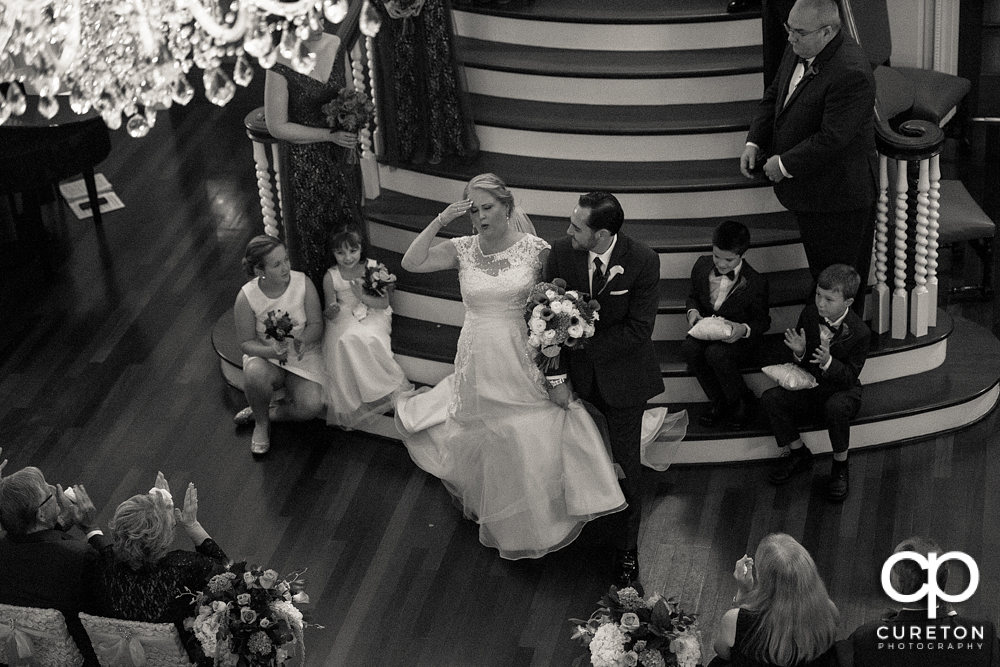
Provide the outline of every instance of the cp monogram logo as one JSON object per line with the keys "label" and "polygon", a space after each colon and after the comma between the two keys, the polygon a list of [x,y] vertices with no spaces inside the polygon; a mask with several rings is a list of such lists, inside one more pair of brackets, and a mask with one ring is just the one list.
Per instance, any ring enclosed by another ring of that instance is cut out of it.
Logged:
{"label": "cp monogram logo", "polygon": [[[962,552],[948,552],[939,557],[933,552],[926,557],[916,552],[905,551],[894,554],[883,565],[881,576],[882,587],[889,597],[904,604],[916,601],[928,596],[928,619],[936,618],[937,598],[950,602],[963,602],[973,595],[978,586],[980,576],[977,564],[970,556]],[[915,592],[907,595],[901,594],[894,589],[890,580],[890,571],[894,565],[903,560],[912,560],[928,572],[928,582]],[[940,564],[949,560],[957,560],[966,564],[970,572],[970,581],[966,590],[956,595],[948,595],[937,586],[937,572]]]}

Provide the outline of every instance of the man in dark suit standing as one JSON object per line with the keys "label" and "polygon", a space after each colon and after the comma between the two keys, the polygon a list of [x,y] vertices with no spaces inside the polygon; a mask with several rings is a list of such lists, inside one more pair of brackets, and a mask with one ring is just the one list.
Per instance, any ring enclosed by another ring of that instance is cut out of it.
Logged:
{"label": "man in dark suit standing", "polygon": [[641,482],[640,440],[643,411],[649,399],[663,392],[663,382],[652,339],[659,298],[659,257],[650,248],[619,232],[624,220],[624,213],[618,200],[608,192],[593,192],[582,196],[571,214],[567,237],[553,243],[545,269],[545,279],[563,278],[570,289],[591,294],[601,305],[594,335],[583,349],[568,352],[564,356],[569,376],[549,376],[550,397],[561,405],[567,405],[574,390],[604,415],[607,421],[613,456],[626,475],[621,487],[630,507],[614,516],[616,584],[623,586],[638,579],[638,538],[641,515]]}
{"label": "man in dark suit standing", "polygon": [[[777,74],[758,106],[740,162],[741,172],[749,178],[759,167],[772,182],[778,201],[795,214],[810,269],[814,278],[830,264],[841,263],[855,267],[866,286],[869,272],[875,221],[877,159],[874,140],[875,83],[869,61],[857,43],[842,31],[840,17],[835,0],[796,0],[785,24],[789,42]],[[864,290],[853,307],[859,314],[863,312]]]}
{"label": "man in dark suit standing", "polygon": [[[97,613],[95,592],[97,551],[108,543],[96,525],[96,511],[83,486],[74,487],[75,501],[69,500],[60,488],[48,484],[39,468],[27,467],[0,480],[0,522],[6,534],[0,541],[0,603],[20,606],[55,609],[64,613],[69,632],[79,647],[88,667],[99,665],[91,643],[78,617],[78,612]],[[74,524],[80,527],[87,541],[74,537],[65,531]]]}
{"label": "man in dark suit standing", "polygon": [[[928,610],[929,596],[925,597],[858,627],[849,638],[853,647],[853,666],[858,667],[994,667],[1000,666],[1000,646],[993,623],[990,619],[965,616],[949,610],[946,604],[938,604],[930,615]],[[890,571],[889,580],[893,588],[901,595],[913,595],[926,585],[935,583],[941,592],[945,590],[948,578],[949,561],[939,562],[936,582],[931,582],[927,571],[919,562],[906,558],[896,563]],[[943,557],[943,551],[934,540],[912,536],[900,543],[893,553],[912,552],[926,558],[931,552]]]}

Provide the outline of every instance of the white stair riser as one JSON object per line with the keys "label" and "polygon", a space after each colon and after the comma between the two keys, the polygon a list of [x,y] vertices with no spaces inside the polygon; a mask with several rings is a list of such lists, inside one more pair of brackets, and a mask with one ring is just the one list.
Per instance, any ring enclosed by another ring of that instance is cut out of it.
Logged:
{"label": "white stair riser", "polygon": [[[764,273],[807,268],[807,264],[801,243],[787,243],[768,247],[751,248],[746,254],[747,260],[759,271]],[[369,229],[372,246],[401,254],[405,253],[408,247],[417,236],[415,232],[397,228],[375,222],[369,222]],[[692,267],[703,252],[661,252],[659,256],[660,260],[660,279],[690,279]],[[445,240],[438,238],[437,243]],[[623,229],[628,232],[627,226]]]}
{"label": "white stair riser", "polygon": [[736,74],[705,77],[649,78],[640,79],[567,77],[517,73],[485,69],[469,65],[464,67],[470,93],[496,96],[501,93],[503,97],[537,101],[571,104],[622,105],[660,105],[699,104],[759,100],[764,92],[760,73]]}
{"label": "white stair riser", "polygon": [[640,162],[723,159],[731,158],[736,166],[745,146],[746,132],[640,136],[597,135],[528,131],[479,125],[476,130],[481,149],[489,152],[521,156],[567,160]]}
{"label": "white stair riser", "polygon": [[[744,214],[771,213],[784,211],[770,187],[753,187],[706,192],[620,193],[614,193],[619,200],[628,220],[675,219],[736,216]],[[379,164],[380,187],[412,196],[438,201],[445,205],[461,198],[465,182]],[[568,218],[582,193],[521,188],[510,188],[517,203],[529,214]],[[496,174],[502,178],[510,178],[505,174]],[[738,164],[734,159],[734,170],[738,169]]]}
{"label": "white stair riser", "polygon": [[574,23],[526,20],[480,14],[463,11],[453,11],[456,33],[462,36],[481,40],[548,48],[626,51],[668,51],[761,45],[760,19],[749,19],[720,22],[653,24],[641,25]]}

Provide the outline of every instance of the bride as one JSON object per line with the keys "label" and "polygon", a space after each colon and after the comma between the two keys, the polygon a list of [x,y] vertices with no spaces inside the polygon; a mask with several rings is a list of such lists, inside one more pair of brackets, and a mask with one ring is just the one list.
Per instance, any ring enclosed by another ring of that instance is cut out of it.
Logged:
{"label": "bride", "polygon": [[[514,203],[513,196],[497,176],[483,173],[467,183],[462,200],[452,203],[412,242],[401,263],[410,272],[430,272],[457,268],[466,312],[455,361],[455,372],[432,389],[405,393],[396,404],[396,423],[412,459],[422,469],[439,478],[462,507],[466,516],[480,524],[480,541],[507,559],[536,558],[572,543],[588,520],[626,508],[613,463],[598,428],[581,402],[575,399],[565,410],[548,398],[545,380],[528,349],[523,308],[531,288],[538,282],[550,245],[536,235],[528,217]],[[476,234],[431,245],[439,231],[465,214],[471,215]]]}

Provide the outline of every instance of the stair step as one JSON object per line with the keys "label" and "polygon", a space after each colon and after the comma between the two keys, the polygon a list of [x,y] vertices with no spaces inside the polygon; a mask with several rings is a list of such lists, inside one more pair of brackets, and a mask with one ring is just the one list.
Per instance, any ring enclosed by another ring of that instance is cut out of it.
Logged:
{"label": "stair step", "polygon": [[755,75],[759,80],[762,67],[762,49],[760,45],[668,51],[613,51],[555,48],[506,43],[458,36],[455,41],[458,60],[467,67],[488,70],[538,76],[567,77],[587,79],[657,79],[698,78],[745,74]]}
{"label": "stair step", "polygon": [[[960,428],[976,421],[994,408],[1000,395],[1000,343],[985,329],[960,318],[951,319],[944,311],[939,311],[939,324],[927,338],[895,341],[881,335],[862,376],[867,385],[861,409],[852,427],[852,448],[892,443]],[[687,409],[691,418],[687,439],[679,445],[677,464],[726,462],[773,458],[777,453],[774,441],[760,417],[746,430],[735,432],[699,427],[696,419],[708,408],[704,400],[684,400],[682,391],[655,398],[672,410]],[[397,358],[409,376],[412,370],[438,369],[438,379],[451,372],[447,353],[438,345],[431,358],[415,358],[424,340],[439,340],[452,351],[457,343],[457,330],[394,316],[393,344]],[[225,378],[238,389],[242,387],[241,357],[235,338],[232,314],[228,311],[218,318],[211,337]],[[825,430],[815,425],[801,429],[807,445],[816,453],[831,451]],[[388,437],[396,437],[390,416],[365,430]],[[878,377],[879,366],[912,371],[911,375]],[[755,376],[750,376],[751,385],[759,392]],[[915,366],[929,359],[935,360],[929,365]]]}
{"label": "stair step", "polygon": [[476,125],[539,132],[625,136],[705,134],[716,132],[741,132],[745,135],[757,105],[755,100],[701,104],[651,105],[628,105],[562,104],[484,95],[469,95]]}
{"label": "stair step", "polygon": [[629,0],[625,3],[606,0],[550,0],[526,2],[520,1],[494,4],[490,6],[470,6],[461,0],[456,0],[453,5],[456,14],[461,13],[506,17],[536,21],[636,25],[655,24],[732,21],[737,19],[756,20],[759,28],[760,11],[741,13],[736,17],[726,13],[725,4],[719,0],[686,0],[682,2],[672,2],[664,0]]}

